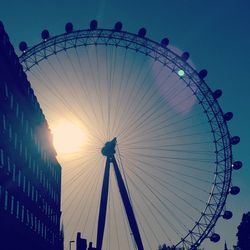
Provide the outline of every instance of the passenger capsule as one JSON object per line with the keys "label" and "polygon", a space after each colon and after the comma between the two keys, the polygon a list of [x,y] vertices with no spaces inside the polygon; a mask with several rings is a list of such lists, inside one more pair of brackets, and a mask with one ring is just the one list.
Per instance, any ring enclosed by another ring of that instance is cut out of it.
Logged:
{"label": "passenger capsule", "polygon": [[24,53],[27,49],[27,43],[23,41],[21,43],[20,41],[19,47],[20,51]]}
{"label": "passenger capsule", "polygon": [[42,31],[41,36],[44,41],[45,41],[50,37],[49,32],[49,31],[45,29],[45,30]]}
{"label": "passenger capsule", "polygon": [[224,218],[222,219],[228,220],[232,218],[233,214],[231,211],[225,211],[222,217]]}
{"label": "passenger capsule", "polygon": [[242,166],[243,165],[241,161],[235,161],[232,166],[234,170],[239,170]]}
{"label": "passenger capsule", "polygon": [[122,23],[119,21],[118,23],[117,21],[114,27],[114,30],[118,32],[120,32],[122,29]]}
{"label": "passenger capsule", "polygon": [[167,38],[163,38],[161,41],[162,48],[163,47],[167,47],[169,43],[169,39]]}
{"label": "passenger capsule", "polygon": [[199,76],[202,80],[206,77],[208,73],[206,69],[201,70],[198,74]]}
{"label": "passenger capsule", "polygon": [[65,25],[65,29],[66,33],[71,33],[73,30],[73,24],[70,22],[69,22]]}
{"label": "passenger capsule", "polygon": [[145,28],[141,28],[138,32],[138,36],[143,38],[144,36],[145,38],[146,32],[147,32]]}
{"label": "passenger capsule", "polygon": [[240,141],[240,137],[238,136],[233,136],[230,140],[231,144],[234,145],[238,144]]}
{"label": "passenger capsule", "polygon": [[223,117],[225,121],[230,121],[233,117],[233,113],[232,112],[228,112],[224,114]]}
{"label": "passenger capsule", "polygon": [[241,189],[237,186],[232,186],[230,190],[230,194],[235,195],[239,194],[240,190]]}
{"label": "passenger capsule", "polygon": [[210,238],[211,241],[215,243],[219,241],[220,239],[220,235],[216,233],[213,233]]}
{"label": "passenger capsule", "polygon": [[218,89],[217,90],[213,92],[213,95],[214,99],[217,99],[221,97],[222,95],[222,90]]}
{"label": "passenger capsule", "polygon": [[92,30],[96,30],[98,26],[98,24],[97,20],[92,20],[90,23],[90,29]]}
{"label": "passenger capsule", "polygon": [[190,56],[188,52],[184,52],[181,56],[181,57],[183,61],[187,61],[189,59],[189,55]]}

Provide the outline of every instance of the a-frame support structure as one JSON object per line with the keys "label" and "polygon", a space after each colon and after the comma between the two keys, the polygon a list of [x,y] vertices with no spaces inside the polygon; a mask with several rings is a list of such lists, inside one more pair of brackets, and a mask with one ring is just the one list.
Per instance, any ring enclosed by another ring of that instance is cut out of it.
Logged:
{"label": "a-frame support structure", "polygon": [[97,250],[102,250],[102,247],[104,232],[106,217],[107,203],[108,199],[109,181],[110,166],[112,164],[114,168],[114,172],[116,177],[120,193],[126,213],[132,234],[133,234],[134,240],[138,250],[144,250],[139,230],[134,213],[128,194],[127,190],[125,185],[115,157],[116,137],[111,141],[106,143],[102,150],[102,154],[107,157],[106,162],[103,180],[99,212],[98,224],[97,233]]}

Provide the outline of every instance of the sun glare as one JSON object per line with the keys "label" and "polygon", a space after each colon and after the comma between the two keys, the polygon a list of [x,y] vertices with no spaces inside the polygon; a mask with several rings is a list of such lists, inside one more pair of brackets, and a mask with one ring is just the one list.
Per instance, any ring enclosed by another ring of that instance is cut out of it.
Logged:
{"label": "sun glare", "polygon": [[53,143],[57,153],[59,157],[64,156],[68,154],[76,153],[79,152],[84,145],[85,141],[86,141],[85,134],[82,128],[71,122],[64,120],[63,120],[51,128],[53,137]]}

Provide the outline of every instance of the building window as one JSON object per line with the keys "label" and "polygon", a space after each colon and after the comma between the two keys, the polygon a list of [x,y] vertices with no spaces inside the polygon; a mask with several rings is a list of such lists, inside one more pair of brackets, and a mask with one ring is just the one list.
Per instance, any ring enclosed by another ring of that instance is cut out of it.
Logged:
{"label": "building window", "polygon": [[41,235],[43,238],[44,234],[44,230],[43,232],[44,228],[44,224],[42,222],[41,225]]}
{"label": "building window", "polygon": [[3,191],[2,190],[2,186],[0,184],[0,207],[1,209],[2,199],[2,195]]}
{"label": "building window", "polygon": [[11,142],[12,138],[12,127],[10,123],[9,125],[9,139]]}
{"label": "building window", "polygon": [[34,231],[37,231],[37,218],[38,217],[34,216]]}
{"label": "building window", "polygon": [[30,181],[28,181],[27,190],[27,195],[30,196]]}
{"label": "building window", "polygon": [[35,168],[36,170],[35,160],[32,160],[32,161],[33,174],[35,175]]}
{"label": "building window", "polygon": [[26,190],[26,178],[27,177],[23,176],[23,190],[24,194]]}
{"label": "building window", "polygon": [[33,213],[30,213],[30,227],[33,228],[34,226],[34,222]]}
{"label": "building window", "polygon": [[21,211],[21,221],[24,222],[24,206],[22,204]]}
{"label": "building window", "polygon": [[[31,168],[31,164],[32,160],[31,159],[31,155],[29,153],[28,162],[28,167]],[[27,149],[26,148],[26,150],[27,150]]]}
{"label": "building window", "polygon": [[19,147],[20,145],[19,150],[19,155],[22,156],[23,147],[21,139],[20,142]]}
{"label": "building window", "polygon": [[6,130],[6,118],[5,114],[2,115],[3,123],[3,129],[5,133]]}
{"label": "building window", "polygon": [[35,192],[36,196],[35,194],[35,200],[37,204],[38,201],[38,191],[36,190]]}
{"label": "building window", "polygon": [[38,218],[38,234],[42,233],[41,232],[40,227],[40,220]]}
{"label": "building window", "polygon": [[17,149],[17,133],[15,133],[14,138],[14,148]]}
{"label": "building window", "polygon": [[15,213],[14,212],[14,196],[12,194],[11,199],[11,214]]}
{"label": "building window", "polygon": [[8,191],[5,191],[5,195],[4,204],[4,209],[7,210],[8,208]]}
{"label": "building window", "polygon": [[30,126],[30,135],[33,140],[34,132],[33,134],[33,130]]}
{"label": "building window", "polygon": [[19,114],[19,104],[17,102],[16,107],[16,118],[18,118]]}
{"label": "building window", "polygon": [[3,149],[0,149],[0,168],[3,168],[4,166],[4,154]]}
{"label": "building window", "polygon": [[22,171],[18,170],[18,187],[21,187],[21,172]]}
{"label": "building window", "polygon": [[25,125],[25,133],[28,134],[29,128],[28,120],[26,120]]}
{"label": "building window", "polygon": [[20,205],[19,201],[17,201],[16,206],[16,218],[19,219],[19,209]]}
{"label": "building window", "polygon": [[33,202],[34,200],[34,186],[32,185],[31,198]]}
{"label": "building window", "polygon": [[12,181],[15,182],[16,180],[16,168],[15,164],[13,164],[13,168]]}
{"label": "building window", "polygon": [[7,170],[9,174],[11,173],[10,162],[10,160],[8,156],[7,159]]}
{"label": "building window", "polygon": [[4,92],[6,100],[7,98],[8,100],[9,94],[7,83],[5,83]]}
{"label": "building window", "polygon": [[25,145],[24,150],[24,155],[25,161],[26,163],[28,159],[27,154],[27,147]]}
{"label": "building window", "polygon": [[12,111],[14,106],[14,101],[13,94],[11,94],[10,97],[10,105]]}
{"label": "building window", "polygon": [[24,114],[25,113],[21,112],[21,125],[23,128],[24,118]]}
{"label": "building window", "polygon": [[29,225],[30,223],[30,214],[28,208],[26,211],[26,225]]}
{"label": "building window", "polygon": [[48,227],[44,226],[44,238],[47,239],[47,228]]}

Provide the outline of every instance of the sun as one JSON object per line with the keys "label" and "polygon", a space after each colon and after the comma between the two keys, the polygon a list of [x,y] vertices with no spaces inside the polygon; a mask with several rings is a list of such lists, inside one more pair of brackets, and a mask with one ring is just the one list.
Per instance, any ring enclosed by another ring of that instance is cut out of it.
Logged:
{"label": "sun", "polygon": [[50,128],[51,129],[53,137],[53,144],[57,153],[58,156],[60,157],[79,152],[82,148],[83,147],[86,140],[86,134],[84,130],[79,126],[76,123],[70,122],[66,120],[62,120],[59,122]]}

